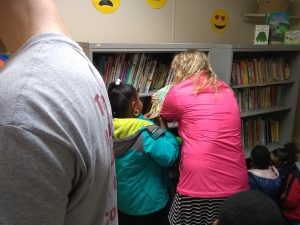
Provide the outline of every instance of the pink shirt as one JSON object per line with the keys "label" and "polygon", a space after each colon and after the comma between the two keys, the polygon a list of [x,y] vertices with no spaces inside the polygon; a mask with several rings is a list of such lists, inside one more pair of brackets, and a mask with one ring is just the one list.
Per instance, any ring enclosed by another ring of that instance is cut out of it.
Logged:
{"label": "pink shirt", "polygon": [[243,191],[248,189],[248,179],[244,153],[242,147],[240,114],[236,99],[232,90],[227,84],[221,81],[218,82],[218,91],[216,94],[213,88],[202,90],[199,95],[194,94],[192,80],[187,80],[171,88],[162,106],[161,115],[163,119],[169,122],[178,121],[178,131],[183,140],[180,168],[180,177],[176,192],[180,194],[193,197],[208,198],[226,197],[238,192]]}

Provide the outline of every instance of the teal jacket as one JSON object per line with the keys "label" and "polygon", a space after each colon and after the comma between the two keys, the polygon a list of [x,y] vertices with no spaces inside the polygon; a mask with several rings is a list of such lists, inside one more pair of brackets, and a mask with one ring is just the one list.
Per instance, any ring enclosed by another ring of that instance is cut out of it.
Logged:
{"label": "teal jacket", "polygon": [[[125,143],[121,146],[123,153],[116,154],[116,167],[118,203],[118,209],[122,212],[129,215],[145,215],[156,212],[165,207],[169,200],[167,185],[167,178],[168,172],[167,167],[170,167],[175,161],[179,153],[179,146],[174,135],[165,129],[155,129],[151,132],[144,128],[154,123],[140,117],[137,119],[133,118],[117,119],[113,119],[114,129],[114,134],[115,140],[119,141],[119,147],[123,140],[130,138],[140,130],[139,137],[133,146]],[[116,151],[115,143],[114,150]]]}

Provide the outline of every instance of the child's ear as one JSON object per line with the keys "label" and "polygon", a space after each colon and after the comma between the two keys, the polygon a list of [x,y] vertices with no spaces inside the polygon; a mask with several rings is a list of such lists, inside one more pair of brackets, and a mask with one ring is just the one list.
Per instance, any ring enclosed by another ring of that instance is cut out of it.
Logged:
{"label": "child's ear", "polygon": [[137,107],[137,102],[136,101],[132,101],[131,103],[132,107],[132,112],[135,117],[139,117],[137,116],[141,113]]}
{"label": "child's ear", "polygon": [[131,105],[133,112],[136,108],[136,101],[132,101],[131,104]]}

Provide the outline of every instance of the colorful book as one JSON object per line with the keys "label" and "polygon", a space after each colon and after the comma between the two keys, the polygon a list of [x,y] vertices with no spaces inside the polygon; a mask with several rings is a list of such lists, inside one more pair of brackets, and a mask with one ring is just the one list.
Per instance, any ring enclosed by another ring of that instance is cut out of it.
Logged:
{"label": "colorful book", "polygon": [[270,27],[269,36],[269,43],[272,44],[281,44],[284,42],[285,32],[287,32],[289,29],[290,17],[289,13],[285,12],[272,12],[268,14],[267,19],[267,23],[268,23]]}
{"label": "colorful book", "polygon": [[255,25],[255,29],[254,42],[255,45],[266,45],[268,44],[269,36],[269,32],[270,26],[268,25]]}
{"label": "colorful book", "polygon": [[149,92],[151,84],[152,84],[152,80],[155,72],[157,61],[155,60],[151,62],[151,66],[149,74],[147,78],[146,84],[144,90],[144,92]]}
{"label": "colorful book", "polygon": [[289,31],[285,32],[284,43],[285,44],[294,44],[299,45],[300,43],[300,30],[292,30],[294,31]]}

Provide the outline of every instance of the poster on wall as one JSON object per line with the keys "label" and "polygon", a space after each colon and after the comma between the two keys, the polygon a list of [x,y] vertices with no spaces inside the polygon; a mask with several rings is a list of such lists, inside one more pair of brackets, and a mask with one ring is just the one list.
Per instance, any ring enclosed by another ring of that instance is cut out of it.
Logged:
{"label": "poster on wall", "polygon": [[92,2],[95,8],[100,12],[105,14],[109,14],[113,13],[119,8],[121,0],[92,0]]}
{"label": "poster on wall", "polygon": [[168,0],[147,0],[148,5],[149,4],[151,8],[156,9],[160,9],[164,7],[167,1]]}
{"label": "poster on wall", "polygon": [[226,10],[221,8],[217,9],[215,9],[212,14],[210,19],[211,25],[212,30],[218,33],[224,33],[226,30],[228,26],[229,16]]}

